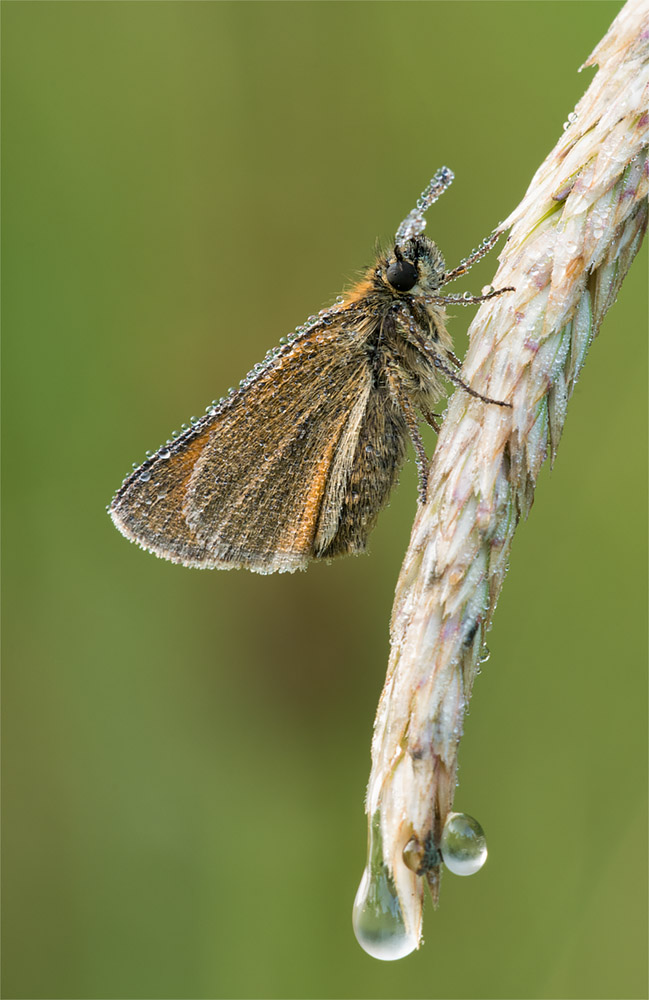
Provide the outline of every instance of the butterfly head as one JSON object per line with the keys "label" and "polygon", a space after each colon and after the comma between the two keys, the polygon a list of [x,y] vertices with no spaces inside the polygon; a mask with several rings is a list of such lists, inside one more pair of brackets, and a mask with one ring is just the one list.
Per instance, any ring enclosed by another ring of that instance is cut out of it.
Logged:
{"label": "butterfly head", "polygon": [[393,251],[386,259],[383,275],[385,282],[394,293],[400,295],[422,296],[434,294],[444,282],[445,272],[445,263],[442,255],[435,243],[422,234],[414,236],[400,243],[396,242]]}

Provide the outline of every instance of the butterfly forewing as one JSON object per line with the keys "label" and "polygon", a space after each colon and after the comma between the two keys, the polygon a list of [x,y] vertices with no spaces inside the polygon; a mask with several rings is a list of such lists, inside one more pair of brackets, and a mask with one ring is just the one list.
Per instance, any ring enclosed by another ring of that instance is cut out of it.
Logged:
{"label": "butterfly forewing", "polygon": [[[162,449],[124,482],[110,509],[116,524],[125,535],[156,554],[183,564],[204,567],[245,566],[260,572],[291,571],[305,566],[309,558],[360,550],[384,499],[368,501],[364,485],[368,474],[381,470],[388,491],[398,471],[392,458],[374,454],[368,435],[376,442],[376,394],[361,322],[349,325],[317,326],[280,351],[257,376],[168,447]],[[386,448],[392,444],[391,438],[403,436],[403,428],[387,428]]]}

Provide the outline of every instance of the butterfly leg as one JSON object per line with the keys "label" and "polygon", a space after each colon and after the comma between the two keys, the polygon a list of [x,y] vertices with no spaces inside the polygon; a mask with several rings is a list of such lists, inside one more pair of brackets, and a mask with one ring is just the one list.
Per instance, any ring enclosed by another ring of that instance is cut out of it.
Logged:
{"label": "butterfly leg", "polygon": [[390,367],[386,371],[387,383],[393,400],[401,411],[406,422],[415,451],[419,477],[419,499],[421,503],[425,502],[427,490],[427,476],[428,460],[424,444],[421,436],[416,412],[397,369]]}
{"label": "butterfly leg", "polygon": [[498,231],[494,231],[490,236],[485,239],[477,249],[473,250],[469,256],[461,260],[459,265],[451,271],[445,273],[442,284],[445,284],[467,273],[470,268],[479,260],[483,258],[492,248],[502,234]]}
{"label": "butterfly leg", "polygon": [[479,399],[483,402],[512,409],[512,404],[501,400],[497,400],[482,394],[473,389],[464,382],[452,369],[445,365],[438,353],[427,340],[415,331],[412,332],[413,340],[425,354],[429,355],[436,368],[444,374],[447,379],[460,387],[472,397]]}
{"label": "butterfly leg", "polygon": [[422,406],[421,409],[422,414],[427,423],[434,429],[438,435],[440,432],[440,426],[437,421],[442,415],[434,413],[426,407]]}
{"label": "butterfly leg", "polygon": [[461,295],[457,294],[426,296],[426,301],[429,302],[447,305],[449,304],[466,306],[473,304],[478,304],[489,300],[511,291],[515,291],[515,287],[510,286],[499,289],[494,289],[486,294],[474,295],[467,293]]}

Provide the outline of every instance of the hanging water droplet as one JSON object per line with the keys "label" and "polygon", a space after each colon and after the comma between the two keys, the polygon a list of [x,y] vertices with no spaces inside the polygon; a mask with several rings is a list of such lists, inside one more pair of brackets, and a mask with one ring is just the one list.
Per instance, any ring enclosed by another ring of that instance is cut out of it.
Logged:
{"label": "hanging water droplet", "polygon": [[472,297],[471,292],[467,291],[465,291],[461,297],[465,300],[470,300]]}
{"label": "hanging water droplet", "polygon": [[417,874],[423,873],[426,859],[426,851],[424,845],[419,842],[416,837],[412,837],[405,846],[402,854],[403,860],[408,868]]}
{"label": "hanging water droplet", "polygon": [[416,837],[412,837],[404,847],[402,855],[405,865],[417,875],[422,875],[441,865],[441,856],[434,844],[431,831],[423,843]]}
{"label": "hanging water droplet", "polygon": [[455,874],[463,876],[471,875],[480,870],[486,861],[488,852],[484,831],[478,821],[464,813],[451,812],[447,817],[441,837],[440,848],[445,866]]}
{"label": "hanging water droplet", "polygon": [[380,830],[380,814],[377,810],[370,826],[368,842],[368,864],[364,871],[354,902],[352,919],[355,936],[365,952],[374,958],[387,961],[400,959],[411,953],[418,946],[418,939],[414,934],[407,931],[394,882],[388,868],[383,861],[382,840]]}
{"label": "hanging water droplet", "polygon": [[489,649],[486,644],[483,644],[477,661],[481,664],[487,662],[489,659],[491,654]]}

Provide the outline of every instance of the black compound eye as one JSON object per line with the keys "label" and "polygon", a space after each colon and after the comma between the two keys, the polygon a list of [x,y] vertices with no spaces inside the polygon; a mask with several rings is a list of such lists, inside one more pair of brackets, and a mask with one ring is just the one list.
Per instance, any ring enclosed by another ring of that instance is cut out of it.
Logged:
{"label": "black compound eye", "polygon": [[418,274],[417,269],[413,264],[406,260],[394,260],[388,267],[386,273],[386,277],[391,286],[396,290],[402,292],[410,291],[418,281]]}

